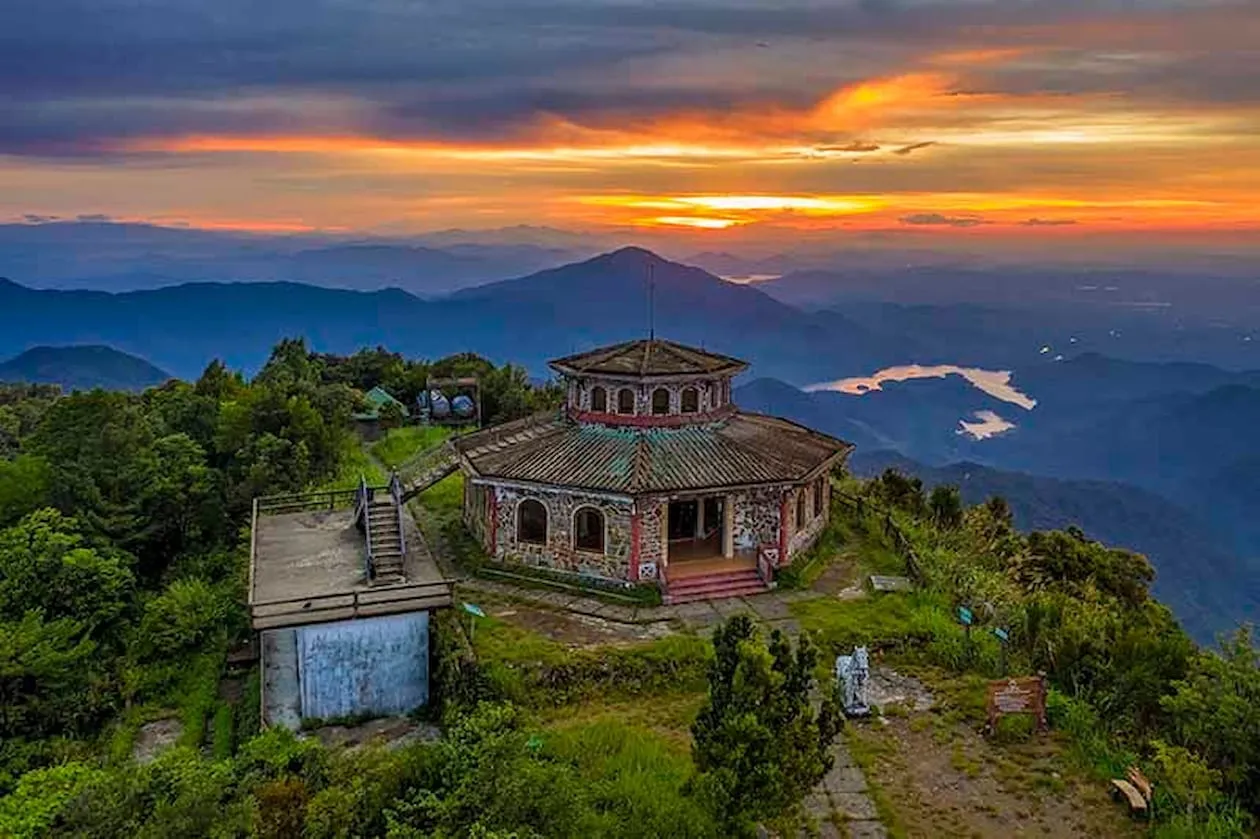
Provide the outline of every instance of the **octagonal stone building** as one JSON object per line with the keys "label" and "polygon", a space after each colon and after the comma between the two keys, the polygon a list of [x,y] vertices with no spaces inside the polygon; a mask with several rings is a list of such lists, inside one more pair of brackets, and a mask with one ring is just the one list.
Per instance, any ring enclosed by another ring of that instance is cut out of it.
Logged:
{"label": "octagonal stone building", "polygon": [[731,378],[748,368],[744,361],[654,338],[623,343],[550,362],[565,383],[567,398],[563,409],[456,438],[453,442],[465,478],[464,523],[494,559],[628,583],[655,582],[670,602],[754,593],[770,586],[774,572],[815,543],[829,514],[829,473],[850,453],[852,445],[784,419],[741,411],[731,401]]}

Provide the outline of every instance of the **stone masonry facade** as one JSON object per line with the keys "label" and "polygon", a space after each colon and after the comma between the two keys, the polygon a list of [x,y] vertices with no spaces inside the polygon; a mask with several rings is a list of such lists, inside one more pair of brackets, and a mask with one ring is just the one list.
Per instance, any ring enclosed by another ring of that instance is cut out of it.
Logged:
{"label": "stone masonry facade", "polygon": [[735,555],[755,559],[757,550],[761,546],[778,546],[780,535],[780,516],[781,500],[789,488],[774,486],[743,491],[733,495],[733,546]]}
{"label": "stone masonry facade", "polygon": [[[502,485],[487,488],[493,495],[496,514],[493,545],[487,545],[488,551],[500,561],[625,581],[630,579],[632,502],[560,490],[511,488]],[[545,542],[540,545],[517,540],[517,521],[519,504],[526,499],[534,499],[542,503],[547,513],[547,533]],[[574,524],[576,511],[588,506],[601,512],[604,522],[604,552],[581,550],[575,547]],[[488,534],[483,537],[483,544],[489,539]]]}
{"label": "stone masonry facade", "polygon": [[[830,510],[830,485],[826,475],[794,489],[787,497],[786,509],[787,537],[787,556],[783,564],[787,564],[797,555],[811,547],[826,526]],[[803,526],[797,527],[797,504],[802,504]],[[816,514],[816,500],[821,507]]]}
{"label": "stone masonry facade", "polygon": [[[663,558],[665,511],[671,499],[666,496],[646,496],[631,500],[549,488],[521,488],[469,482],[465,483],[464,520],[469,530],[497,560],[626,582],[654,582],[665,572]],[[770,548],[779,565],[785,565],[812,545],[826,525],[829,512],[829,495],[825,478],[802,486],[769,486],[720,494],[731,504],[732,548],[735,556],[754,560],[761,545]],[[579,550],[575,545],[574,530],[575,513],[585,506],[600,511],[604,526],[604,551]],[[544,543],[518,541],[518,507],[526,498],[542,502],[547,514],[547,535]],[[796,503],[803,503],[804,525],[796,527]],[[815,514],[815,493],[821,493],[821,512]],[[786,556],[779,550],[786,543]],[[637,537],[637,555],[632,544]]]}

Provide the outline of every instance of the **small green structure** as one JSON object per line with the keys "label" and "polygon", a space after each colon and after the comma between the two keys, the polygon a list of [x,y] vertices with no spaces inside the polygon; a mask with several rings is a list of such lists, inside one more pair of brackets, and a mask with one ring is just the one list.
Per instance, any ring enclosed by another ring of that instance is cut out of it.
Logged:
{"label": "small green structure", "polygon": [[387,405],[396,406],[402,417],[408,418],[410,414],[408,407],[380,386],[375,386],[364,395],[364,400],[367,404],[367,410],[354,414],[352,418],[358,421],[380,420],[381,410]]}
{"label": "small green structure", "polygon": [[407,406],[380,386],[375,386],[364,395],[366,410],[352,414],[352,418],[359,432],[365,439],[373,440],[379,437],[382,430],[381,422],[383,413],[391,413],[404,423],[410,419],[411,414]]}

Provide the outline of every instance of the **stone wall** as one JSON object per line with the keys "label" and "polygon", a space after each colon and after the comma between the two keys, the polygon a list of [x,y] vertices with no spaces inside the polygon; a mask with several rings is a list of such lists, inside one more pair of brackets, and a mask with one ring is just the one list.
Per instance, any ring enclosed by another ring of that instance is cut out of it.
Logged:
{"label": "stone wall", "polygon": [[[790,562],[793,557],[811,547],[828,522],[830,499],[829,485],[825,478],[820,481],[814,481],[793,491],[788,507],[788,554],[784,563]],[[796,526],[796,505],[798,500],[804,504],[805,523],[799,530]],[[816,494],[820,495],[822,503],[821,513],[814,515],[814,503]]]}
{"label": "stone wall", "polygon": [[[493,553],[497,560],[627,581],[630,576],[631,503],[589,496],[565,491],[529,490],[497,486],[492,488],[497,502],[497,523]],[[604,553],[575,549],[573,532],[574,514],[579,507],[593,506],[603,513],[605,526]],[[517,508],[527,497],[540,501],[547,510],[547,539],[545,544],[520,543],[517,539]]]}
{"label": "stone wall", "polygon": [[664,571],[662,564],[663,533],[664,515],[668,502],[668,498],[649,498],[637,500],[640,520],[639,529],[640,552],[639,561],[640,580],[646,582],[660,578]]}
{"label": "stone wall", "polygon": [[765,545],[777,547],[779,543],[780,511],[781,501],[785,488],[776,486],[733,493],[733,548],[737,556],[755,557],[758,546]]}
{"label": "stone wall", "polygon": [[466,527],[474,536],[482,546],[488,548],[488,522],[490,495],[491,491],[487,486],[475,484],[469,480],[464,480],[464,489],[463,521]]}
{"label": "stone wall", "polygon": [[681,414],[681,394],[687,387],[695,387],[698,392],[698,413],[708,413],[728,403],[730,388],[729,378],[718,379],[705,378],[673,383],[659,384],[622,383],[600,379],[575,379],[568,379],[568,406],[582,412],[591,412],[591,390],[596,386],[603,386],[607,392],[607,413],[617,413],[617,393],[624,388],[634,390],[636,398],[636,415],[652,415],[652,393],[659,388],[665,388],[670,394],[670,415]]}

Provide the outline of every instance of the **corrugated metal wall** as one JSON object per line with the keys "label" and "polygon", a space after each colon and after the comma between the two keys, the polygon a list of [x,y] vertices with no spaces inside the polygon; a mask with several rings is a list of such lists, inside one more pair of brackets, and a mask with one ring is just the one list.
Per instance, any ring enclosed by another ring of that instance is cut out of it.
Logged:
{"label": "corrugated metal wall", "polygon": [[315,625],[297,629],[297,653],[300,677],[302,717],[324,719],[363,714],[402,714],[428,703],[428,612],[414,613]]}

